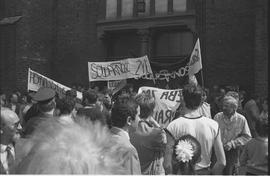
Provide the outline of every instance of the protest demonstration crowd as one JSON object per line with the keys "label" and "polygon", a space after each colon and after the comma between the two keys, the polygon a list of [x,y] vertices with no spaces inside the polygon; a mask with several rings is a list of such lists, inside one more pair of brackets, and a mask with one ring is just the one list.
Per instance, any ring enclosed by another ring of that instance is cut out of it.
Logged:
{"label": "protest demonstration crowd", "polygon": [[[185,175],[194,174],[202,175],[262,174],[268,174],[268,102],[267,97],[248,97],[245,91],[233,91],[216,85],[212,89],[203,88],[191,82],[181,88],[180,106],[177,107],[176,112],[166,127],[158,122],[158,117],[154,117],[157,95],[158,90],[153,94],[145,90],[134,91],[133,85],[128,84],[115,94],[106,88],[99,90],[98,86],[90,88],[74,87],[61,97],[53,89],[41,87],[37,92],[31,91],[25,93],[15,91],[8,95],[1,91],[1,174],[133,174],[140,175],[181,174]],[[77,91],[82,91],[82,99],[77,99]]]}
{"label": "protest demonstration crowd", "polygon": [[[251,96],[245,90],[235,89],[231,86],[224,87],[216,85],[209,89],[198,84],[195,74],[202,69],[199,41],[198,39],[185,70],[188,74],[186,83],[176,89],[163,89],[155,87],[141,86],[137,91],[134,85],[126,82],[128,78],[139,78],[148,74],[155,84],[155,79],[147,56],[136,58],[131,58],[113,62],[88,62],[89,74],[89,82],[117,80],[115,85],[102,87],[95,84],[88,87],[76,86],[69,88],[34,71],[29,68],[27,92],[23,93],[19,89],[8,94],[1,92],[1,174],[96,174],[163,175],[167,174],[186,175],[233,175],[244,174],[263,175],[268,174],[268,97],[259,97]],[[126,65],[124,70],[118,65]]]}
{"label": "protest demonstration crowd", "polygon": [[268,111],[268,69],[269,47],[268,34],[269,0],[133,0],[38,0],[0,0],[0,175],[82,175],[269,175],[268,164],[268,136],[269,132]]}

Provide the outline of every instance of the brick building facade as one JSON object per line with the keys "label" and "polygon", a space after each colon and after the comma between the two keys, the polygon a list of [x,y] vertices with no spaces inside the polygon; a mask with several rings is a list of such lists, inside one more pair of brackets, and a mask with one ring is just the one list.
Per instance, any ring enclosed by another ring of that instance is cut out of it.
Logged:
{"label": "brick building facade", "polygon": [[[202,53],[204,82],[206,87],[210,87],[215,84],[224,85],[240,85],[241,88],[260,95],[267,95],[268,89],[268,0],[149,0],[68,0],[64,1],[56,0],[23,0],[19,1],[11,0],[0,0],[1,62],[1,87],[2,91],[17,89],[26,90],[28,67],[65,85],[70,86],[74,83],[88,84],[87,61],[102,61],[148,54],[150,60],[156,62],[168,62],[173,63],[190,54],[197,37],[200,37]],[[139,5],[143,4],[144,8],[140,9]]]}

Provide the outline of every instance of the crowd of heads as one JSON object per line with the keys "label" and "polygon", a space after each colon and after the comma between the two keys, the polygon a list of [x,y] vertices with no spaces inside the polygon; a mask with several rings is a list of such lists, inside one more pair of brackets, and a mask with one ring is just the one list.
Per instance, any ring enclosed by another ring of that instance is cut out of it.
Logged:
{"label": "crowd of heads", "polygon": [[[113,126],[120,128],[129,128],[136,131],[139,119],[145,119],[153,114],[155,106],[155,98],[149,94],[145,93],[136,94],[133,89],[133,86],[129,85],[113,96],[111,91],[107,89],[100,91],[98,87],[91,89],[85,90],[81,88],[83,97],[82,100],[77,98],[77,91],[74,89],[67,91],[65,96],[60,98],[53,90],[46,89],[46,95],[31,92],[22,94],[18,91],[14,91],[9,95],[1,94],[1,142],[11,143],[9,141],[16,141],[20,136],[29,138],[23,148],[24,156],[14,171],[14,173],[23,174],[124,174],[122,166],[118,165],[114,151],[118,149],[111,146],[110,141],[109,129]],[[207,102],[211,105],[213,117],[218,112],[222,111],[225,115],[229,115],[239,110],[245,99],[245,92],[228,90],[214,86],[212,92],[207,89],[192,84],[188,84],[182,88],[183,102],[186,109],[193,110],[197,109],[203,102]],[[190,135],[186,135],[177,140],[176,144],[182,141],[188,142],[192,146],[193,158],[188,162],[178,161],[179,166],[182,174],[193,174],[194,166],[200,159],[201,153],[201,147],[199,142],[195,138]],[[55,117],[38,124],[36,131],[29,136],[25,125],[33,118],[42,113],[51,113]],[[256,129],[259,136],[268,136],[268,119],[261,119],[256,122]],[[268,98],[258,98],[257,100],[260,111],[268,111]],[[59,118],[65,119],[67,116],[69,120],[65,123]]]}

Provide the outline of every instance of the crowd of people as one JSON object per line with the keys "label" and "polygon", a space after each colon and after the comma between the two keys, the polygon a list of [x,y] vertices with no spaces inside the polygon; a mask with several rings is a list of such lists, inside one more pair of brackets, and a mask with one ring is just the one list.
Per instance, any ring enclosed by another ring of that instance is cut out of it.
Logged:
{"label": "crowd of people", "polygon": [[163,175],[167,174],[188,175],[209,175],[268,174],[268,97],[248,97],[244,91],[229,90],[215,86],[210,90],[191,83],[182,87],[182,97],[180,105],[173,119],[165,129],[155,120],[153,116],[156,105],[155,97],[144,92],[137,94],[134,90],[132,85],[127,86],[114,95],[107,89],[100,91],[98,87],[86,90],[79,89],[83,92],[82,100],[77,98],[76,86],[61,97],[53,90],[49,88],[41,88],[36,92],[28,92],[24,94],[17,90],[8,95],[1,92],[1,155],[0,174],[96,174]]}

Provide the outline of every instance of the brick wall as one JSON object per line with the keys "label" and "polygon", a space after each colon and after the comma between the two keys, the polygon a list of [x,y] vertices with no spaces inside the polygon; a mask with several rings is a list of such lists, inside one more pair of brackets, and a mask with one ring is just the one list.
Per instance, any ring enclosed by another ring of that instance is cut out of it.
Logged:
{"label": "brick wall", "polygon": [[256,15],[256,21],[255,28],[256,26],[255,33],[255,55],[254,59],[255,73],[255,92],[257,95],[264,96],[268,95],[268,43],[268,26],[267,22],[268,16],[267,18],[268,12],[268,0],[259,0],[261,1],[256,1],[256,7],[255,11]]}
{"label": "brick wall", "polygon": [[88,67],[87,62],[96,57],[96,42],[97,44],[96,28],[97,10],[95,1],[89,0],[73,0],[68,2],[64,1],[58,1],[57,11],[58,15],[57,24],[57,50],[56,54],[54,58],[54,67],[53,72],[55,79],[68,86],[71,86],[72,83],[88,84]]}
{"label": "brick wall", "polygon": [[[72,0],[68,1],[52,0],[24,0],[20,1],[10,0],[1,0],[1,5],[5,5],[5,12],[1,12],[1,16],[23,15],[23,19],[16,24],[15,33],[15,38],[6,44],[14,47],[8,47],[11,54],[5,60],[1,60],[1,78],[4,74],[5,78],[0,80],[13,80],[6,88],[15,88],[26,89],[28,67],[57,81],[70,87],[72,83],[88,83],[88,74],[87,61],[96,60],[104,54],[96,52],[101,49],[97,41],[96,22],[99,8],[96,8],[104,1],[82,0]],[[203,61],[203,71],[205,84],[208,88],[216,84],[238,84],[243,88],[250,92],[255,92],[259,94],[266,94],[268,87],[267,67],[268,59],[268,35],[267,20],[268,0],[262,0],[256,1],[252,0],[206,0],[202,1],[196,1],[197,24],[196,25],[201,42]],[[4,67],[2,63],[6,63]]]}
{"label": "brick wall", "polygon": [[208,87],[216,84],[220,85],[237,84],[241,87],[250,92],[254,92],[254,66],[253,62],[254,56],[254,46],[255,20],[254,7],[255,1],[251,0],[207,0],[205,6],[205,53],[205,57],[203,58],[204,76],[205,82]]}
{"label": "brick wall", "polygon": [[50,77],[51,76],[49,66],[52,56],[52,8],[51,8],[53,0],[45,0],[47,1],[39,0],[24,0],[17,3],[17,7],[16,11],[23,16],[22,20],[17,24],[16,47],[16,87],[22,90],[26,90],[27,86],[27,79],[28,67],[40,73]]}
{"label": "brick wall", "polygon": [[[65,85],[69,86],[73,83],[79,83],[88,85],[88,71],[87,62],[96,57],[96,44],[97,39],[96,35],[97,5],[97,1],[87,0],[76,0],[68,1],[50,0],[24,0],[20,1],[10,0],[2,0],[0,5],[4,5],[5,12],[0,16],[9,16],[22,15],[22,20],[14,26],[14,32],[6,37],[3,43],[7,46],[9,55],[6,54],[5,64],[1,64],[1,84],[6,82],[5,87],[1,86],[4,91],[16,89],[26,90],[27,86],[27,75],[28,67]],[[5,36],[7,33],[0,33]],[[7,31],[1,29],[1,31]]]}

